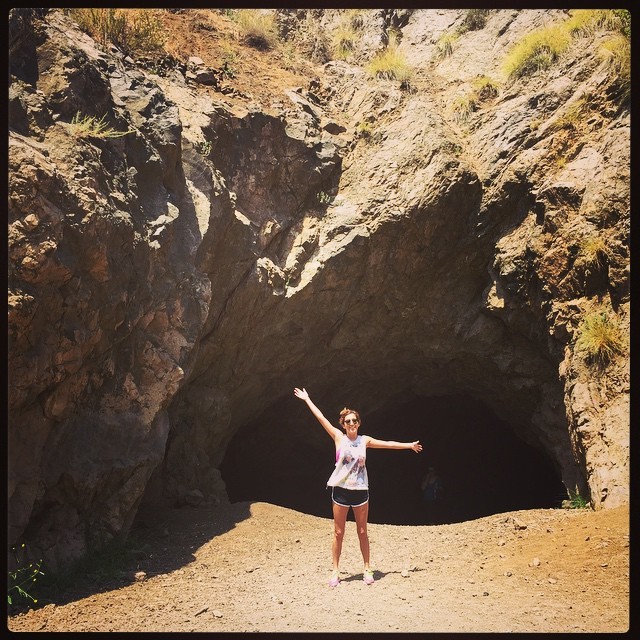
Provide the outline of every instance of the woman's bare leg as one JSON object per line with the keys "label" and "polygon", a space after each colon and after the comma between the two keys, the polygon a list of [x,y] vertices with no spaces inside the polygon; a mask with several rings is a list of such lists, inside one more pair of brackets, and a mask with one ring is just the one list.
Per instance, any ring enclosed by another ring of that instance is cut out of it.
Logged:
{"label": "woman's bare leg", "polygon": [[334,529],[334,534],[332,546],[332,554],[333,568],[334,572],[338,572],[343,540],[345,531],[346,520],[349,508],[344,506],[333,503]]}
{"label": "woman's bare leg", "polygon": [[367,527],[369,505],[369,501],[367,503],[358,507],[353,507],[360,547],[363,558],[365,570],[369,569],[370,557],[370,548]]}

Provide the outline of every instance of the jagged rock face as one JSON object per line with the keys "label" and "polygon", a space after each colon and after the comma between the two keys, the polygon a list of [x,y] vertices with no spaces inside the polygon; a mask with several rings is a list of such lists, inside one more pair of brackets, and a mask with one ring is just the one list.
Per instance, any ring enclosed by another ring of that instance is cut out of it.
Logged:
{"label": "jagged rock face", "polygon": [[[474,76],[498,74],[502,50],[546,21],[563,19],[563,11],[496,11],[446,59],[435,56],[437,38],[464,19],[461,10],[368,11],[371,47],[378,46],[391,26],[402,30],[401,46],[418,70],[412,92],[391,82],[371,81],[360,68],[331,61],[313,92],[291,88],[282,114],[231,110],[175,75],[154,78],[112,53],[104,53],[56,12],[51,12],[10,50],[14,60],[35,49],[39,70],[15,63],[10,90],[9,279],[10,463],[10,540],[26,539],[50,560],[64,562],[117,535],[126,535],[141,499],[211,504],[228,498],[219,470],[232,436],[261,416],[273,422],[273,452],[287,435],[268,410],[305,385],[321,407],[348,403],[371,411],[412,398],[461,394],[480,399],[553,462],[566,487],[590,496],[595,509],[629,501],[628,356],[596,377],[573,350],[578,323],[598,299],[606,301],[629,329],[629,112],[611,106],[608,77],[587,37],[549,72],[514,82],[461,125],[449,109]],[[77,139],[69,124],[77,112],[103,115],[131,134],[113,140]],[[593,271],[579,262],[579,239],[595,232],[603,236],[610,250],[606,264]],[[568,106],[589,93],[598,107],[580,131],[556,127]],[[363,121],[372,125],[369,139],[359,135]],[[328,9],[319,19],[336,19]]]}

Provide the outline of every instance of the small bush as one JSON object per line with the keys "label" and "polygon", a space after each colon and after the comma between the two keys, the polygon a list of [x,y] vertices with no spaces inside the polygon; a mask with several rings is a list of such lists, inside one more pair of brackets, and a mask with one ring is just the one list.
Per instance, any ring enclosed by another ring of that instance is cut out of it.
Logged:
{"label": "small bush", "polygon": [[590,96],[585,96],[572,103],[566,108],[565,112],[556,119],[549,127],[550,132],[558,131],[564,129],[569,129],[574,130],[579,128],[580,123],[584,121],[590,112],[589,100]]}
{"label": "small bush", "polygon": [[470,31],[478,30],[484,28],[490,10],[486,9],[468,9],[462,24],[457,31],[460,35]]}
{"label": "small bush", "polygon": [[620,32],[630,38],[630,15],[628,11],[624,10],[605,10],[601,9],[595,10],[585,9],[571,10],[571,16],[566,23],[566,27],[572,35],[576,35],[592,33],[599,29],[606,29]]}
{"label": "small bush", "polygon": [[590,503],[584,497],[580,495],[579,491],[576,487],[575,491],[568,490],[568,499],[564,500],[562,504],[563,508],[574,509],[583,509],[590,508]]}
{"label": "small bush", "polygon": [[539,70],[548,68],[552,65],[562,52],[566,50],[570,44],[571,38],[567,29],[562,25],[554,25],[527,35],[507,56],[503,64],[505,73],[509,77],[520,77],[534,73]]}
{"label": "small bush", "polygon": [[364,25],[364,9],[348,9],[346,13],[347,19],[352,29],[357,31],[362,29]]}
{"label": "small bush", "polygon": [[631,36],[631,15],[629,10],[623,9],[618,9],[616,10],[612,10],[616,16],[618,21],[617,28],[623,36],[630,40]]}
{"label": "small bush", "polygon": [[497,83],[487,76],[481,75],[473,80],[472,84],[476,97],[481,101],[487,100],[496,97],[498,94],[498,87]]}
{"label": "small bush", "polygon": [[242,34],[243,40],[249,45],[258,49],[273,49],[278,43],[277,27],[274,14],[265,12],[258,9],[240,9],[237,15],[237,22]]}
{"label": "small bush", "polygon": [[332,35],[332,54],[335,59],[346,60],[356,48],[356,44],[360,36],[358,32],[362,29],[364,23],[363,18],[363,10],[357,9],[348,9],[341,14],[339,23]]}
{"label": "small bush", "polygon": [[372,128],[371,123],[366,121],[358,122],[357,129],[357,136],[366,139],[368,139],[372,136]]}
{"label": "small bush", "polygon": [[340,25],[333,34],[332,43],[332,50],[334,58],[340,60],[346,60],[354,50],[357,36],[356,33],[350,26]]}
{"label": "small bush", "polygon": [[90,137],[105,139],[118,138],[134,132],[133,130],[121,131],[115,130],[106,123],[105,116],[99,119],[93,116],[82,116],[78,111],[73,118],[71,124],[71,128],[74,135],[81,138]]}
{"label": "small bush", "polygon": [[408,83],[413,75],[413,70],[406,60],[405,56],[394,44],[390,44],[386,49],[374,57],[367,67],[368,72],[375,77],[391,80],[395,79],[403,83]]}
{"label": "small bush", "polygon": [[569,47],[572,37],[592,33],[599,29],[607,29],[619,32],[623,37],[630,41],[630,13],[626,10],[582,10],[572,10],[569,20],[562,23],[550,26],[529,34],[507,55],[503,64],[504,71],[508,77],[520,77],[531,74],[541,69],[547,68],[555,62],[561,53]]}
{"label": "small bush", "polygon": [[458,39],[458,34],[445,34],[439,38],[436,44],[436,48],[441,59],[452,55],[454,42]]}
{"label": "small bush", "polygon": [[12,546],[12,551],[14,562],[14,566],[8,573],[8,584],[7,601],[9,605],[14,604],[13,600],[16,595],[35,604],[39,601],[31,593],[32,587],[37,580],[39,575],[45,575],[41,570],[42,560],[26,563],[25,556],[26,548],[24,543],[18,548]]}
{"label": "small bush", "polygon": [[92,36],[95,40],[103,45],[111,43],[118,47],[125,53],[130,54],[155,52],[163,48],[166,40],[166,36],[160,20],[154,10],[144,9],[84,8],[86,9],[70,9],[69,14],[77,23],[80,29]]}
{"label": "small bush", "polygon": [[583,319],[578,329],[578,337],[575,344],[575,349],[578,354],[582,355],[588,363],[603,367],[610,363],[617,356],[624,354],[626,350],[626,341],[618,320],[615,315],[611,315],[604,310],[597,310],[586,315]]}
{"label": "small bush", "polygon": [[606,265],[610,257],[610,251],[604,239],[599,235],[591,235],[582,239],[579,245],[578,257],[582,262],[587,270],[594,270]]}
{"label": "small bush", "polygon": [[471,113],[477,110],[478,106],[478,102],[475,94],[467,94],[469,95],[458,97],[453,104],[453,111],[455,120],[460,123],[467,122]]}
{"label": "small bush", "polygon": [[599,53],[608,62],[613,80],[613,87],[618,91],[620,102],[629,102],[631,94],[631,49],[630,40],[622,35],[617,35],[603,43]]}

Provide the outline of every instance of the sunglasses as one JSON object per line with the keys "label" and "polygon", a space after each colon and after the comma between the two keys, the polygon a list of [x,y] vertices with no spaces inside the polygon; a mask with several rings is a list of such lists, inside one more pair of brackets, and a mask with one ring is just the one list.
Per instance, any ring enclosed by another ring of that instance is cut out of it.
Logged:
{"label": "sunglasses", "polygon": [[359,422],[359,420],[357,419],[348,419],[344,421],[346,422],[344,423],[349,424],[358,424]]}

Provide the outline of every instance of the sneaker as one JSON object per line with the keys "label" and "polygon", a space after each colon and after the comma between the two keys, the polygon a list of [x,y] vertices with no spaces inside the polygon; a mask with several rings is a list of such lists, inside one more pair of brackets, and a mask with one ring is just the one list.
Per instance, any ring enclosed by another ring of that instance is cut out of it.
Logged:
{"label": "sneaker", "polygon": [[331,578],[328,583],[330,587],[335,587],[339,585],[340,581],[339,576],[337,572],[334,572]]}
{"label": "sneaker", "polygon": [[363,576],[363,580],[367,585],[375,583],[374,582],[373,571],[369,569],[368,569],[364,571]]}

